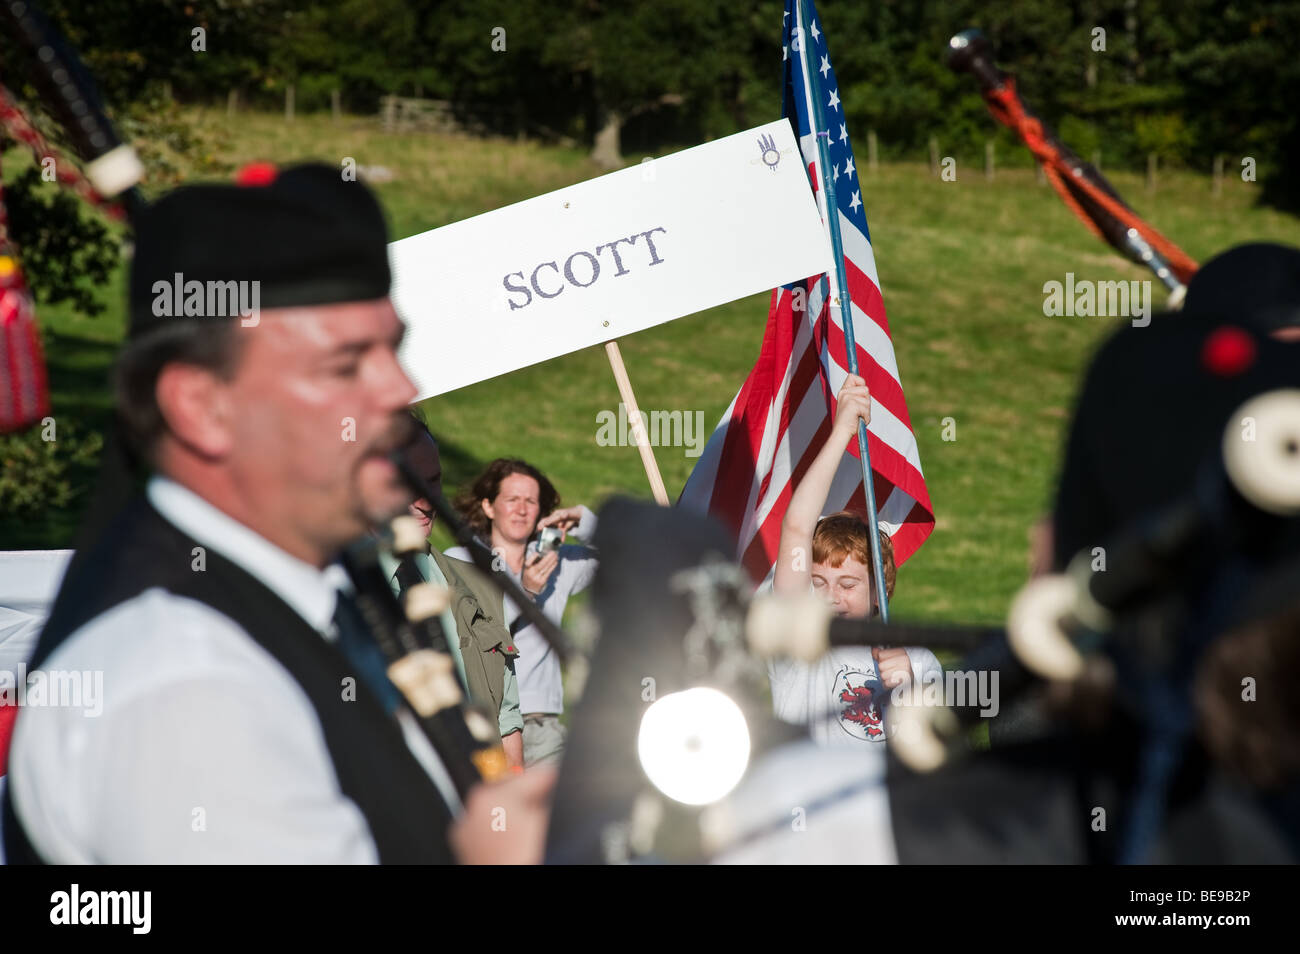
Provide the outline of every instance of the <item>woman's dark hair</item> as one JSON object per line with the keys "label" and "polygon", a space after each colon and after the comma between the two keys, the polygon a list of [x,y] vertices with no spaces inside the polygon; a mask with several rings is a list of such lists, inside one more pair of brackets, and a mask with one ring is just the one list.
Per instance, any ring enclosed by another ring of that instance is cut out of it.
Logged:
{"label": "woman's dark hair", "polygon": [[499,458],[492,461],[466,492],[457,497],[455,505],[461,516],[484,541],[490,539],[490,522],[480,505],[482,500],[494,501],[499,494],[501,484],[507,477],[517,474],[527,475],[537,481],[539,488],[539,518],[548,515],[559,506],[560,496],[551,482],[535,467],[520,459],[508,458]]}
{"label": "woman's dark hair", "polygon": [[237,366],[241,339],[235,334],[235,321],[207,318],[201,321],[179,320],[167,323],[126,344],[117,361],[114,372],[115,408],[130,449],[141,459],[151,464],[158,440],[167,428],[156,399],[156,386],[161,369],[168,363],[178,362],[205,368],[227,379],[233,375]]}

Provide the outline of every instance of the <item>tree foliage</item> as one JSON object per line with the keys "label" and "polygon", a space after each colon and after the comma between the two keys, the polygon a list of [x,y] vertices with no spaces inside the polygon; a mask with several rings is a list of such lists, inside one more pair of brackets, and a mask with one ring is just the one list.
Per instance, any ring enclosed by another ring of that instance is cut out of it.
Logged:
{"label": "tree foliage", "polygon": [[[223,103],[232,90],[244,104],[276,105],[292,83],[299,109],[324,109],[334,89],[352,111],[372,111],[386,93],[446,98],[465,123],[488,132],[577,140],[642,154],[721,136],[780,115],[782,4],[777,0],[726,5],[710,0],[219,0],[203,4],[181,0],[43,0],[43,7],[85,59],[127,138],[140,142],[154,182],[175,181],[178,154],[221,172],[220,150],[204,147],[199,134],[180,120],[172,101]],[[1266,201],[1299,213],[1300,5],[1290,0],[863,0],[821,0],[818,14],[833,54],[845,116],[857,137],[876,130],[885,156],[921,156],[934,136],[945,153],[975,159],[997,131],[968,77],[951,74],[942,60],[948,38],[959,29],[978,25],[992,39],[1003,67],[1016,74],[1024,100],[1085,157],[1099,150],[1107,167],[1141,167],[1152,152],[1164,163],[1208,170],[1217,154],[1235,171],[1244,157],[1256,159]],[[77,276],[100,279],[113,254],[109,234],[26,172],[6,185],[17,237],[26,245],[31,282],[45,300],[69,299],[88,311],[94,304],[76,288]],[[37,101],[11,40],[0,37],[1,80],[27,104]],[[1022,150],[1004,149],[1001,162],[1029,161]],[[58,132],[37,110],[36,120],[57,140]]]}

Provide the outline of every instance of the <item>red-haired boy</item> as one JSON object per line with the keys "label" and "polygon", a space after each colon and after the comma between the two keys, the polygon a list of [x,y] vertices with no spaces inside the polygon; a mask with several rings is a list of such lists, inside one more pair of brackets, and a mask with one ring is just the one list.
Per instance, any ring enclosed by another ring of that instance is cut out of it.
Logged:
{"label": "red-haired boy", "polygon": [[[810,587],[830,603],[836,615],[863,619],[878,612],[871,568],[869,527],[859,515],[845,511],[821,519],[821,512],[848,443],[856,437],[858,418],[869,423],[871,410],[870,394],[862,377],[849,375],[839,392],[832,433],[792,495],[783,523],[773,585],[777,593],[805,594]],[[815,741],[837,747],[884,741],[888,732],[887,699],[891,691],[912,681],[928,684],[942,677],[942,668],[933,653],[923,648],[844,647],[834,649],[812,664],[785,658],[768,664],[775,714],[784,721],[808,725]],[[891,541],[882,530],[880,538],[886,593],[892,598],[896,572]]]}

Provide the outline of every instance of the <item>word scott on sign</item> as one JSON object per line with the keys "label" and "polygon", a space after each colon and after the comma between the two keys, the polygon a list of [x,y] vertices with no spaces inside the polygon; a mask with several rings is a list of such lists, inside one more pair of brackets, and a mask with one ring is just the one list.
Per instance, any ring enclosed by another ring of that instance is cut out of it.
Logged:
{"label": "word scott on sign", "polygon": [[824,271],[832,257],[806,172],[800,162],[781,162],[773,168],[756,159],[755,142],[761,138],[781,155],[799,153],[789,121],[778,120],[745,132],[653,160],[653,177],[633,166],[391,243],[389,251],[393,280],[391,299],[409,328],[399,354],[421,400],[649,328]]}
{"label": "word scott on sign", "polygon": [[[626,267],[619,246],[626,242],[630,250],[642,238],[649,255],[648,265],[652,266],[663,263],[654,242],[654,232],[667,233],[662,225],[642,232],[595,246],[594,253],[583,250],[576,251],[565,259],[562,267],[554,260],[541,263],[533,269],[526,285],[523,270],[507,274],[503,279],[503,285],[508,292],[525,296],[521,302],[512,297],[507,299],[511,311],[522,309],[533,302],[533,293],[544,299],[556,298],[563,292],[565,282],[575,287],[586,288],[596,283],[602,272],[599,256],[606,250],[610,252],[607,264],[615,267],[614,278],[629,274],[630,268]],[[575,271],[575,260],[580,262]],[[544,274],[545,269],[555,274]],[[512,283],[514,277],[518,282]]]}

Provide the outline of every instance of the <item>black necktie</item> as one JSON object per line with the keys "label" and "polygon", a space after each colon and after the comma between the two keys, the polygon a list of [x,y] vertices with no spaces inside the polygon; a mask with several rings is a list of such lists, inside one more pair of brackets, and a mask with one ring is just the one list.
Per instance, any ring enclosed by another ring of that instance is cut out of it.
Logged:
{"label": "black necktie", "polygon": [[399,585],[399,595],[405,594],[407,590],[426,581],[414,559],[401,559],[395,573],[395,577]]}
{"label": "black necktie", "polygon": [[370,633],[360,610],[351,595],[339,591],[333,620],[338,634],[338,646],[352,664],[367,687],[377,695],[378,700],[385,710],[391,714],[396,712],[401,700],[401,694],[386,676],[387,664],[382,653]]}

